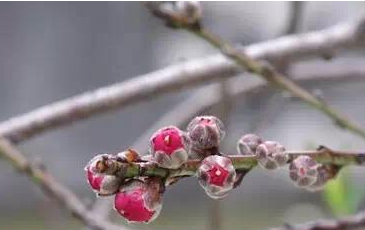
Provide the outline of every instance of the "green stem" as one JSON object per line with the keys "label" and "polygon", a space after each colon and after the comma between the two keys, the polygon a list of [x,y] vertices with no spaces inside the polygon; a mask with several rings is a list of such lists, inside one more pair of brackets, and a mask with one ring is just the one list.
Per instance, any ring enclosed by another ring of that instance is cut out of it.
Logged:
{"label": "green stem", "polygon": [[[161,177],[181,177],[194,176],[201,162],[198,160],[191,160],[184,164],[179,169],[167,169],[158,167],[156,163],[151,162],[135,163],[125,163],[119,162],[113,159],[105,159],[99,172],[111,175],[117,175],[125,178],[146,177],[156,176]],[[313,158],[318,162],[324,164],[329,164],[341,166],[352,165],[365,165],[365,152],[348,152],[331,150],[325,147],[323,147],[318,150],[310,151],[288,151],[285,153],[289,155],[289,163],[298,156],[305,155],[311,156]],[[247,156],[233,155],[228,155],[232,162],[236,170],[248,170],[254,167],[258,164],[256,156],[251,155]]]}

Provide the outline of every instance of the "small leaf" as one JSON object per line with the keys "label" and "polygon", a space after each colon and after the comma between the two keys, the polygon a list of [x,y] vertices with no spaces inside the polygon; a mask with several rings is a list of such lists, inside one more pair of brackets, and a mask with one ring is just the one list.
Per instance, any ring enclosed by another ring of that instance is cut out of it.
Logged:
{"label": "small leaf", "polygon": [[357,188],[355,184],[352,182],[350,174],[348,170],[342,169],[337,177],[333,180],[328,182],[323,192],[324,199],[329,207],[332,211],[334,215],[339,216],[343,215],[352,214],[356,212],[361,201],[364,197],[365,193],[365,190],[361,188]]}

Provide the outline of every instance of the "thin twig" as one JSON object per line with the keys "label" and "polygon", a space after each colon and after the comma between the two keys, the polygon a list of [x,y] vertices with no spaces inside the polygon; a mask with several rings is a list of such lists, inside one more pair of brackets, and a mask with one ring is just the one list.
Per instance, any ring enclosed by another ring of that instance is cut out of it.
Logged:
{"label": "thin twig", "polygon": [[87,208],[74,193],[60,183],[48,172],[43,169],[31,164],[27,158],[21,153],[8,141],[6,139],[0,138],[0,156],[4,158],[12,163],[13,167],[17,169],[21,172],[28,176],[32,181],[41,187],[45,191],[47,195],[53,198],[58,201],[60,205],[64,206],[72,215],[76,217],[80,220],[86,225],[96,230],[120,230],[120,227],[112,224],[108,222],[104,221],[93,215],[89,212]]}
{"label": "thin twig", "polygon": [[300,30],[300,24],[302,19],[304,4],[306,3],[302,1],[294,1],[292,2],[287,2],[288,5],[289,3],[289,16],[288,21],[287,19],[288,24],[283,34],[292,34],[298,32],[299,28]]}
{"label": "thin twig", "polygon": [[272,230],[340,230],[351,229],[360,228],[365,226],[365,210],[354,215],[338,219],[330,220],[319,220],[306,223],[298,225],[288,225],[284,227],[274,228],[269,229]]}
{"label": "thin twig", "polygon": [[[220,100],[220,96],[216,93],[219,89],[219,84],[217,83],[212,85],[206,86],[198,90],[178,105],[165,113],[149,128],[144,133],[132,146],[132,148],[137,150],[142,153],[146,153],[149,149],[147,144],[149,139],[155,131],[164,126],[167,126],[173,124],[181,128],[185,127],[191,118],[200,114],[204,114],[214,106],[218,104]],[[292,73],[293,79],[301,83],[311,83],[320,81],[333,82],[341,82],[360,81],[365,80],[365,70],[361,67],[364,65],[360,63],[345,67],[337,68],[327,68],[319,73]],[[251,93],[259,91],[264,91],[268,86],[266,82],[259,81],[243,84],[238,84],[242,81],[241,77],[236,77],[229,80],[231,87],[232,85],[230,94],[235,98],[241,98]],[[185,121],[183,122],[177,122],[179,121]]]}
{"label": "thin twig", "polygon": [[176,16],[176,12],[164,10],[159,3],[146,4],[152,12],[157,16],[170,23],[178,25],[182,28],[196,35],[220,50],[222,54],[234,61],[243,68],[263,78],[270,83],[279,88],[292,94],[307,103],[314,108],[323,113],[333,120],[335,124],[344,129],[346,129],[364,138],[365,138],[365,130],[364,130],[352,121],[321,100],[314,96],[308,91],[297,84],[282,74],[278,72],[271,66],[262,62],[257,61],[245,53],[237,49],[232,45],[230,43],[223,40],[217,35],[213,33],[203,26],[190,25],[179,21],[179,17]]}
{"label": "thin twig", "polygon": [[[0,124],[0,135],[5,137],[15,143],[28,139],[37,134],[90,117],[94,115],[114,110],[138,102],[149,99],[154,96],[180,89],[184,87],[190,87],[216,80],[233,76],[243,70],[222,55],[214,55],[209,57],[190,61],[140,76],[118,84],[108,86],[45,106],[23,115],[12,118]],[[284,58],[292,62],[301,59],[328,54],[340,49],[358,47],[364,36],[364,30],[361,29],[365,23],[364,17],[362,20],[355,21],[334,26],[324,30],[298,35],[287,36],[269,41],[251,45],[245,48],[238,49],[246,53],[250,58],[257,59],[262,59],[273,61]]]}

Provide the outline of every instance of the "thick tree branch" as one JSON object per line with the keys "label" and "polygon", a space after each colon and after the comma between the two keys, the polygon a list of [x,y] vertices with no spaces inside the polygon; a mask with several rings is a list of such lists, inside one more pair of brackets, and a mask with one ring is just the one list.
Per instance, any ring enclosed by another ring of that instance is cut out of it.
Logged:
{"label": "thick tree branch", "polygon": [[6,139],[0,138],[0,156],[11,162],[13,166],[21,172],[25,174],[43,189],[46,193],[48,195],[56,200],[63,206],[71,213],[85,224],[93,229],[98,230],[121,230],[120,226],[117,226],[105,221],[100,219],[96,216],[91,214],[86,207],[75,194],[66,187],[61,184],[49,173],[46,170],[31,164],[27,158],[22,154],[8,141]]}
{"label": "thick tree branch", "polygon": [[[15,143],[28,139],[37,134],[90,117],[97,114],[103,113],[123,107],[140,101],[147,100],[154,96],[180,89],[184,87],[190,87],[224,78],[233,76],[242,71],[231,61],[221,55],[214,55],[209,57],[190,61],[137,77],[121,83],[105,87],[48,105],[35,110],[29,113],[12,118],[0,124],[0,134]],[[272,61],[284,58],[291,61],[317,56],[321,56],[326,55],[340,49],[357,47],[365,36],[364,29],[365,19],[355,21],[334,26],[324,30],[298,35],[287,36],[273,40],[252,45],[238,50],[245,52],[250,58],[257,59],[263,59]]]}

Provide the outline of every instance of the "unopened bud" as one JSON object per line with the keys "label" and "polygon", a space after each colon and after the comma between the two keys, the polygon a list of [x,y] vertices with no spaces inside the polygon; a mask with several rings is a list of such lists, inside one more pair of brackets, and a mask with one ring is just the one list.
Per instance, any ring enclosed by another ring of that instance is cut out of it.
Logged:
{"label": "unopened bud", "polygon": [[200,184],[206,192],[210,197],[216,199],[225,197],[229,191],[233,189],[234,184],[236,180],[236,173],[232,163],[230,159],[226,157],[215,155],[211,155],[213,156],[209,156],[203,160],[199,168],[197,173],[198,179]]}
{"label": "unopened bud", "polygon": [[271,141],[265,141],[265,142],[257,146],[256,150],[256,154],[258,158],[258,162],[263,168],[271,170],[276,169],[279,167],[284,166],[288,160],[288,156],[285,152],[285,147],[277,142]]}

